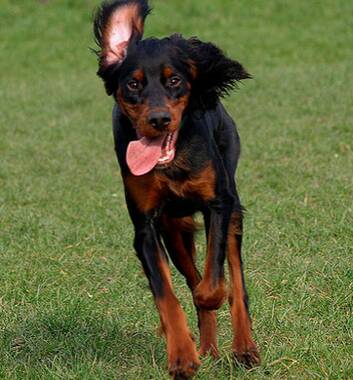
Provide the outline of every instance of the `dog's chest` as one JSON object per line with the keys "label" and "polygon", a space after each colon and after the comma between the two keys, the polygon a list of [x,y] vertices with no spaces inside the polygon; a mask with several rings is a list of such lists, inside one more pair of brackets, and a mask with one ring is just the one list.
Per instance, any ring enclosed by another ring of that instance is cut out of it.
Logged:
{"label": "dog's chest", "polygon": [[127,192],[137,206],[140,211],[145,212],[149,212],[157,209],[163,204],[169,200],[179,198],[187,200],[194,200],[200,202],[206,202],[214,199],[215,195],[216,176],[213,167],[209,164],[202,170],[190,176],[186,179],[179,180],[168,177],[160,170],[155,170],[143,176],[138,177],[131,175],[127,176],[124,180]]}

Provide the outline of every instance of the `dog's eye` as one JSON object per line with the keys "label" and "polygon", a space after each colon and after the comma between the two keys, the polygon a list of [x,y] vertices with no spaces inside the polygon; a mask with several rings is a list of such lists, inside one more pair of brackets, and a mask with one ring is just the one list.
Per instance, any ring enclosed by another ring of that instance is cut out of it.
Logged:
{"label": "dog's eye", "polygon": [[178,87],[181,83],[181,78],[177,76],[174,76],[169,79],[169,83],[168,83],[170,87]]}
{"label": "dog's eye", "polygon": [[132,91],[136,91],[140,89],[140,83],[136,80],[130,80],[127,84],[128,89]]}

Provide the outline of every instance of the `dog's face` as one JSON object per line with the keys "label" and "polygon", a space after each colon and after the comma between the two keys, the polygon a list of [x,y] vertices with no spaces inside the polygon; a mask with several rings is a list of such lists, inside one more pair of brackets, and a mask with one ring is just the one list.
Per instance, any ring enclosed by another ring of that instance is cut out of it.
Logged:
{"label": "dog's face", "polygon": [[116,83],[109,83],[113,89],[113,94],[119,104],[122,111],[130,120],[140,136],[145,136],[149,138],[157,137],[162,134],[175,132],[180,126],[183,114],[188,104],[192,86],[192,65],[182,59],[180,50],[168,39],[161,40],[149,39],[137,43],[130,48],[125,59],[119,69],[119,75],[111,79]]}
{"label": "dog's face", "polygon": [[120,106],[121,111],[129,118],[139,137],[156,138],[165,135],[172,135],[180,126],[185,110],[197,108],[206,109],[215,107],[220,96],[227,94],[228,90],[236,86],[237,82],[250,76],[239,63],[226,57],[220,49],[210,43],[204,43],[195,38],[186,40],[179,35],[173,35],[167,38],[159,39],[154,38],[142,40],[145,16],[149,13],[147,2],[142,0],[123,0],[104,3],[96,17],[94,30],[97,42],[100,48],[99,55],[99,68],[98,75],[103,79],[108,94],[113,95]]}

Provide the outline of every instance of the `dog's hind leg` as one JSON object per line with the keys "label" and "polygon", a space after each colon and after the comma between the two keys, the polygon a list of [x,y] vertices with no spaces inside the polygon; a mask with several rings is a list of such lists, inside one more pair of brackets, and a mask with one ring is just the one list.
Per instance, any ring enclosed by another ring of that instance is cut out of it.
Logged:
{"label": "dog's hind leg", "polygon": [[[197,269],[194,259],[196,252],[194,240],[194,233],[195,229],[192,217],[178,218],[171,218],[164,215],[162,218],[162,234],[164,242],[171,259],[178,270],[186,279],[186,281],[192,292],[201,281],[201,276]],[[209,353],[214,357],[218,356],[216,329],[216,316],[214,311],[206,310],[199,307],[195,304],[197,310],[198,320],[198,324],[200,332],[200,355],[205,355]]]}
{"label": "dog's hind leg", "polygon": [[232,348],[235,359],[243,364],[247,367],[251,367],[260,363],[260,358],[257,347],[252,338],[251,333],[251,321],[248,309],[248,297],[246,291],[242,266],[241,252],[242,236],[242,216],[240,212],[233,212],[229,226],[228,235],[227,253],[231,280],[231,287],[229,297],[231,312],[233,332],[233,341]]}

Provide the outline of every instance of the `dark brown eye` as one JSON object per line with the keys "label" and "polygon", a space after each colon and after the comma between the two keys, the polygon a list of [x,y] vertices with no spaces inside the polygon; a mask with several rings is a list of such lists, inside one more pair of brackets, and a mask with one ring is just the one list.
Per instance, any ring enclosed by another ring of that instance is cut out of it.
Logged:
{"label": "dark brown eye", "polygon": [[177,76],[174,76],[169,79],[169,86],[172,87],[178,87],[181,83],[181,78]]}
{"label": "dark brown eye", "polygon": [[140,83],[136,80],[130,80],[127,84],[128,89],[132,91],[136,91],[140,89]]}

